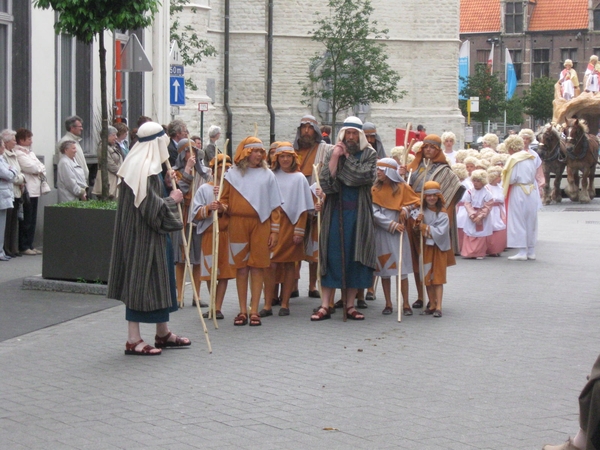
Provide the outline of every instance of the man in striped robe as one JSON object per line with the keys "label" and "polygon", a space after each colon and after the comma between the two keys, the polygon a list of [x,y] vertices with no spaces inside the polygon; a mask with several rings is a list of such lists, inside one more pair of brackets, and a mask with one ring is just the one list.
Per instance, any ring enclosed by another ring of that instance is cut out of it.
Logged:
{"label": "man in striped robe", "polygon": [[363,320],[364,316],[356,310],[354,305],[357,289],[365,289],[371,286],[373,273],[376,266],[371,188],[375,179],[377,157],[374,149],[369,145],[362,129],[363,125],[359,118],[350,116],[346,119],[338,135],[337,145],[326,156],[320,175],[321,187],[326,196],[322,217],[322,228],[319,246],[319,255],[321,267],[323,299],[321,307],[311,316],[311,320],[316,321],[330,318],[328,308],[336,288],[345,289],[346,297],[345,305],[347,317],[354,320]]}

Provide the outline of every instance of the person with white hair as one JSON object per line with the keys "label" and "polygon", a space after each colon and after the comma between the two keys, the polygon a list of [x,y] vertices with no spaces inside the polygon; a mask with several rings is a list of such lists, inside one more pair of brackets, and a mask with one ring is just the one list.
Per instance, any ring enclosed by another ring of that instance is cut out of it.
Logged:
{"label": "person with white hair", "polygon": [[587,87],[589,82],[588,79],[593,73],[595,70],[598,63],[598,56],[594,55],[591,55],[584,74],[583,84],[584,88],[586,85]]}
{"label": "person with white hair", "polygon": [[506,248],[507,239],[506,228],[506,218],[504,196],[502,186],[500,182],[502,174],[502,167],[496,166],[491,166],[487,169],[488,177],[488,185],[486,186],[492,195],[493,201],[489,216],[492,224],[492,235],[487,238],[487,255],[492,256],[499,257]]}
{"label": "person with white hair", "polygon": [[448,164],[451,166],[456,163],[456,152],[453,148],[456,143],[456,137],[454,133],[450,131],[445,131],[447,132],[442,133],[441,138],[443,147],[444,155],[448,161]]}
{"label": "person with white hair", "polygon": [[[170,140],[159,123],[148,122],[139,127],[138,134],[139,140],[132,148],[118,173],[121,180],[109,277],[107,298],[121,300],[125,305],[125,317],[128,323],[128,337],[125,348],[125,355],[155,356],[161,354],[162,348],[190,346],[192,342],[187,338],[177,336],[170,331],[168,325],[170,314],[178,309],[172,248],[169,233],[184,228],[177,210],[177,204],[183,202],[183,195],[179,189],[172,189],[167,197],[162,172],[162,164],[169,159],[168,144]],[[155,346],[148,345],[140,335],[140,322],[156,324]],[[166,173],[170,178],[173,173]]]}
{"label": "person with white hair", "polygon": [[470,258],[483,259],[487,253],[487,237],[492,235],[493,230],[489,215],[493,201],[492,193],[484,187],[487,185],[487,172],[484,170],[475,170],[470,176],[473,188],[467,190],[462,200],[466,211],[468,219],[464,226],[464,238],[461,250],[461,256],[464,258]]}
{"label": "person with white hair", "polygon": [[216,155],[216,142],[220,139],[221,135],[221,127],[214,125],[210,125],[208,132],[209,139],[209,143],[204,149],[204,158],[203,162],[206,167],[209,167],[210,163]]}
{"label": "person with white hair", "polygon": [[[410,246],[408,235],[405,231],[409,214],[420,206],[420,199],[401,177],[398,172],[398,164],[393,158],[383,158],[377,161],[377,179],[372,189],[373,207],[373,215],[375,223],[375,240],[377,256],[377,269],[374,275],[381,277],[385,300],[385,307],[381,314],[388,315],[393,313],[393,304],[391,300],[391,276],[401,276],[400,284],[403,301],[403,315],[413,315],[408,298],[408,274],[413,272]],[[399,272],[400,255],[399,248],[401,235],[403,240],[402,255],[402,265]]]}
{"label": "person with white hair", "polygon": [[[112,126],[108,126],[108,131],[107,152],[106,156],[108,180],[108,196],[110,199],[114,199],[118,198],[118,178],[117,174],[123,161],[125,156],[121,148],[117,142],[117,136],[118,132],[116,128]],[[96,195],[102,195],[102,171],[99,169],[97,173],[92,193]],[[98,159],[100,159],[102,150],[102,144],[100,141],[97,148]]]}
{"label": "person with white hair", "polygon": [[503,194],[505,198],[507,219],[507,246],[513,248],[518,248],[518,253],[508,258],[510,260],[526,261],[527,260],[536,260],[535,249],[537,238],[538,221],[537,214],[540,199],[536,192],[535,183],[536,165],[534,156],[524,150],[523,139],[519,136],[511,136],[504,141],[510,156],[504,168],[502,175]]}
{"label": "person with white hair", "polygon": [[488,133],[483,136],[482,140],[483,148],[489,148],[495,151],[499,143],[499,141],[498,136],[494,133]]}
{"label": "person with white hair", "polygon": [[531,154],[534,158],[536,169],[535,182],[536,188],[539,194],[539,208],[541,208],[544,194],[544,187],[546,183],[545,177],[543,171],[541,158],[536,150],[537,144],[533,130],[524,128],[517,134],[522,138],[524,145],[524,150]]}
{"label": "person with white hair", "polygon": [[579,94],[579,84],[578,77],[576,72],[573,68],[573,62],[569,59],[564,60],[564,69],[561,71],[558,82],[561,87],[561,97],[568,101]]}
{"label": "person with white hair", "polygon": [[332,151],[327,153],[320,175],[321,187],[326,196],[322,214],[322,224],[319,251],[321,266],[322,304],[311,317],[312,322],[330,318],[329,308],[335,289],[345,289],[345,313],[350,320],[363,320],[365,316],[355,309],[355,299],[358,289],[365,289],[371,286],[373,273],[376,267],[376,257],[373,227],[373,216],[371,188],[375,179],[377,156],[375,150],[371,148],[362,129],[364,124],[358,117],[350,116],[345,120],[337,138],[337,142]]}

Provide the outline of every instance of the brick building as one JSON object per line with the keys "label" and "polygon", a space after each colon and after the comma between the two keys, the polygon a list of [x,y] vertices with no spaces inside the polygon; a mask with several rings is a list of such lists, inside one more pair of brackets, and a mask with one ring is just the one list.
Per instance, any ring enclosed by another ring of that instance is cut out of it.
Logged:
{"label": "brick building", "polygon": [[497,0],[460,0],[460,36],[461,42],[468,39],[471,43],[471,73],[473,73],[475,65],[487,62],[491,49],[492,42],[494,42],[494,71],[498,72],[501,80],[504,80],[505,48],[509,49],[516,73],[518,82],[517,95],[530,86],[534,78],[545,76],[558,80],[565,59],[571,59],[581,84],[589,57],[593,54],[600,55],[600,0],[531,0],[527,1]]}

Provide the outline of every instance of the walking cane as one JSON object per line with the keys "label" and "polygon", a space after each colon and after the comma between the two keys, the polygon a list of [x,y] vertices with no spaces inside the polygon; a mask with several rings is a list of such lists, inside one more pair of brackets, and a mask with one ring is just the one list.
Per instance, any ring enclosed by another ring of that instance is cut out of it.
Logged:
{"label": "walking cane", "polygon": [[[318,252],[317,261],[317,283],[319,294],[322,299],[321,276],[321,267],[320,252]],[[321,211],[317,211],[317,248],[319,248],[321,232]],[[317,188],[320,189],[320,181],[319,176],[320,164],[315,164],[317,165],[313,165],[313,174],[315,178]],[[316,202],[321,203],[321,199],[318,197]]]}
{"label": "walking cane", "polygon": [[[211,280],[209,318],[212,314],[213,323],[218,330],[218,326],[216,316],[216,296],[218,280],[219,247],[220,241],[219,235],[220,233],[219,226],[218,209],[213,212],[213,226],[212,255]],[[226,158],[224,154],[221,175],[219,182],[219,190],[215,200],[218,202],[221,197],[224,179],[224,175],[226,170]],[[215,167],[218,167],[218,157],[215,163]],[[225,144],[225,148],[227,148],[229,141],[228,139]],[[216,155],[217,157],[220,151],[217,148]]]}
{"label": "walking cane", "polygon": [[[185,262],[189,272],[194,296],[194,298],[203,328],[204,334],[207,342],[209,353],[212,353],[212,348],[209,337],[207,328],[203,317],[201,308],[200,303],[200,298],[198,294],[194,280],[190,262],[189,255],[186,255]],[[187,241],[184,228],[181,231],[181,236],[183,240],[183,244],[187,247]],[[183,223],[183,217],[181,205],[179,202],[177,205],[179,214]],[[173,170],[170,163],[167,158],[165,162],[169,173]],[[173,188],[177,188],[176,180],[173,178],[171,179],[173,186]]]}

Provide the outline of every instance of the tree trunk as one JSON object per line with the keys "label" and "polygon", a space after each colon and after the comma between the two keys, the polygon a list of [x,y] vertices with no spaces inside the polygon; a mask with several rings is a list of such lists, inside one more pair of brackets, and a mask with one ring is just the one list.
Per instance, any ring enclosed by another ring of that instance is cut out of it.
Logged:
{"label": "tree trunk", "polygon": [[106,51],[104,43],[104,32],[102,31],[98,34],[99,38],[100,75],[101,99],[101,149],[99,163],[99,167],[101,171],[101,177],[102,189],[101,200],[106,200],[109,196],[109,186],[107,164],[108,129],[107,89],[106,75]]}

